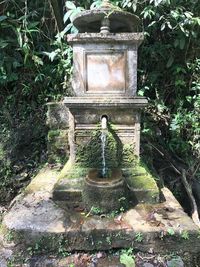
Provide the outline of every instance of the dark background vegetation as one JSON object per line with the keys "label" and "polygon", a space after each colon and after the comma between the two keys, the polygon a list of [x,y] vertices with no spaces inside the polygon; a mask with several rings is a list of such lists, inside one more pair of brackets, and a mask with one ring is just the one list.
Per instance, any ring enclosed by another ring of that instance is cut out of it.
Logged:
{"label": "dark background vegetation", "polygon": [[[46,102],[60,100],[63,96],[70,95],[71,49],[63,38],[64,34],[75,31],[71,23],[73,16],[83,8],[98,5],[102,1],[66,1],[16,0],[0,0],[0,149],[0,203],[8,202],[29,182],[31,177],[38,168],[47,161],[46,148],[47,129],[45,125]],[[186,172],[187,181],[195,187],[195,196],[198,201],[200,153],[200,53],[200,2],[196,0],[125,0],[112,2],[128,11],[137,14],[141,19],[145,36],[145,40],[139,50],[138,85],[138,94],[147,97],[150,103],[143,115],[141,155],[151,169],[157,173],[163,183],[170,187],[183,204],[187,201],[181,179],[182,169]],[[64,15],[65,26],[63,22]],[[184,206],[189,209],[188,205]]]}

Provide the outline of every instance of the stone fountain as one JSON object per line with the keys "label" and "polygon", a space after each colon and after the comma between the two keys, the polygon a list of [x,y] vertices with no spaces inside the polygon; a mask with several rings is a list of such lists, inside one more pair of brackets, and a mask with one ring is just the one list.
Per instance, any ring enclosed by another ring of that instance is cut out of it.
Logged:
{"label": "stone fountain", "polygon": [[[14,250],[22,251],[29,247],[39,247],[47,252],[83,250],[104,250],[114,248],[133,248],[147,252],[152,251],[159,253],[176,252],[189,252],[198,254],[200,250],[199,235],[198,228],[184,211],[172,194],[167,188],[158,188],[154,178],[139,158],[140,144],[140,116],[141,112],[147,104],[146,98],[137,96],[137,50],[143,39],[143,34],[139,32],[140,24],[139,18],[113,6],[107,1],[103,1],[102,6],[98,9],[80,12],[74,19],[74,24],[79,30],[79,34],[68,34],[67,39],[73,48],[73,72],[72,85],[74,97],[65,97],[63,102],[48,103],[47,123],[49,127],[48,142],[49,162],[54,163],[61,160],[65,165],[61,171],[51,165],[43,168],[34,178],[25,190],[13,201],[9,210],[5,216],[0,230],[4,232],[5,237],[12,235]],[[159,195],[163,195],[162,202]]]}
{"label": "stone fountain", "polygon": [[[77,195],[78,189],[80,199],[88,210],[95,207],[102,212],[109,212],[113,210],[119,210],[123,205],[128,206],[129,203],[135,204],[139,202],[155,203],[159,201],[159,190],[153,178],[139,162],[140,138],[140,112],[147,104],[147,98],[137,96],[137,60],[138,48],[143,40],[143,33],[139,32],[140,22],[138,16],[122,11],[107,1],[103,1],[101,8],[82,12],[75,17],[73,22],[79,31],[79,34],[68,34],[67,39],[73,48],[73,72],[72,85],[74,96],[65,98],[63,102],[69,113],[69,141],[71,167],[66,177],[60,180],[55,187],[54,200],[68,200],[73,203],[73,185]],[[81,170],[77,177],[77,169]],[[124,205],[120,200],[125,199]]]}

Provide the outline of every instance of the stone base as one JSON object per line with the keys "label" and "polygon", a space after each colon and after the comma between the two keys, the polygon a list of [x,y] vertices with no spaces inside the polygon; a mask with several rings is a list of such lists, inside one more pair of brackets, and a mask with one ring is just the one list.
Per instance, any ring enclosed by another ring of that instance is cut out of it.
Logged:
{"label": "stone base", "polygon": [[153,176],[145,168],[140,165],[135,165],[135,168],[113,169],[112,171],[113,177],[110,177],[106,182],[106,179],[96,177],[88,178],[90,173],[97,175],[98,171],[97,169],[83,168],[81,164],[71,164],[69,167],[55,185],[53,192],[53,199],[56,201],[66,201],[73,205],[84,201],[86,210],[89,210],[93,207],[97,208],[100,213],[106,213],[115,210],[124,210],[131,205],[132,207],[140,203],[145,203],[154,204],[160,202],[160,191]]}
{"label": "stone base", "polygon": [[27,188],[24,193],[17,197],[13,202],[8,213],[4,216],[3,225],[1,229],[4,233],[5,238],[12,235],[12,242],[19,243],[23,243],[25,249],[37,245],[48,252],[55,252],[61,247],[67,251],[80,250],[105,250],[113,248],[128,248],[132,247],[137,250],[146,251],[153,251],[157,253],[180,252],[200,253],[199,230],[194,224],[190,217],[186,214],[172,194],[167,188],[163,188],[162,192],[165,198],[165,202],[158,204],[139,204],[126,212],[117,215],[111,213],[105,216],[95,216],[85,212],[79,206],[67,208],[66,202],[58,201],[59,205],[52,200],[52,191],[59,175],[57,171],[50,169],[44,169],[33,180]]}

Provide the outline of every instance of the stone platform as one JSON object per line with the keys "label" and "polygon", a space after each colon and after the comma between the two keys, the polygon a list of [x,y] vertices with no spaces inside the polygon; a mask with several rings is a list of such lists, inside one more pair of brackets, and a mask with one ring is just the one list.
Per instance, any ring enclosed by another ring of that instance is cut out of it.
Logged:
{"label": "stone platform", "polygon": [[132,248],[145,252],[151,251],[158,253],[176,252],[181,253],[187,252],[196,253],[200,253],[199,230],[191,219],[184,211],[172,194],[167,188],[163,188],[162,192],[165,198],[165,202],[151,205],[140,204],[119,215],[111,214],[98,216],[86,213],[79,207],[75,207],[67,208],[66,202],[54,202],[52,199],[52,190],[59,176],[59,172],[46,167],[35,177],[23,193],[14,200],[8,212],[4,217],[1,231],[3,231],[5,236],[12,236],[12,240],[16,243],[23,243],[25,247],[35,246],[36,244],[49,252],[53,252],[62,246],[66,251],[81,250],[89,251],[98,250],[107,250],[113,248]]}

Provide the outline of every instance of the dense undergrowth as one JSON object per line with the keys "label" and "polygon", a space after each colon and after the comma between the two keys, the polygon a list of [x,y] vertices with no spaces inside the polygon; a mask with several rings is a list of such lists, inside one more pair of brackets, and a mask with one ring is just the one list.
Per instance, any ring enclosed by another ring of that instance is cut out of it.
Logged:
{"label": "dense undergrowth", "polygon": [[[71,63],[72,56],[71,49],[63,38],[65,32],[75,31],[70,21],[76,13],[86,8],[98,6],[101,1],[67,1],[65,6],[61,1],[43,1],[12,0],[0,2],[0,86],[1,90],[0,101],[0,202],[10,200],[28,181],[32,174],[42,163],[46,162],[46,142],[47,130],[45,123],[46,102],[58,100],[71,93],[70,85]],[[196,0],[144,0],[124,0],[122,1],[111,1],[118,6],[136,14],[142,19],[145,40],[139,51],[138,86],[138,94],[147,97],[150,103],[143,116],[143,123],[141,153],[150,168],[154,169],[167,185],[171,187],[176,194],[182,196],[181,192],[182,188],[180,178],[182,169],[186,170],[187,180],[192,183],[199,178],[200,143],[200,125],[199,121],[200,105],[200,2]],[[62,28],[62,4],[63,4],[65,27]],[[56,8],[55,2],[59,4],[61,8]]]}

